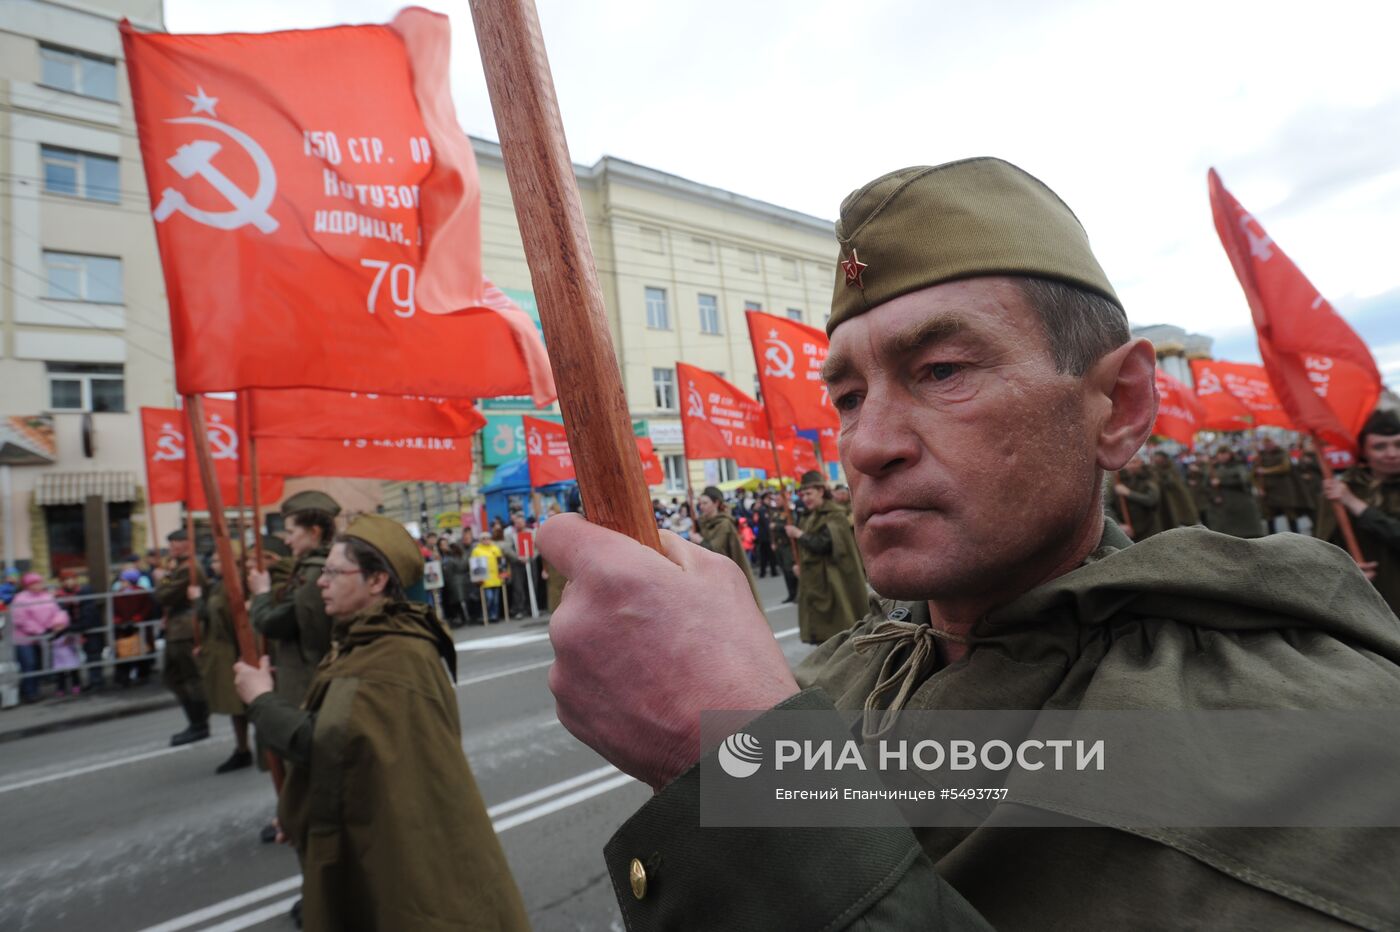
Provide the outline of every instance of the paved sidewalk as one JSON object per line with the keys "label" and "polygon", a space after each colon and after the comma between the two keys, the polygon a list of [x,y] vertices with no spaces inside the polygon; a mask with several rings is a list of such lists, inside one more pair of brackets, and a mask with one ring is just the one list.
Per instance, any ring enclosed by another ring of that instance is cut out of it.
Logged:
{"label": "paved sidewalk", "polygon": [[[36,703],[0,710],[0,744],[37,735],[178,706],[175,698],[160,684],[158,673],[144,684],[128,688],[109,685],[104,689],[79,695],[46,698]],[[453,637],[460,644],[499,638],[547,632],[547,615],[537,619],[527,618],[494,623],[489,626],[474,625],[451,630]],[[45,696],[52,692],[51,684],[45,683],[43,689]]]}

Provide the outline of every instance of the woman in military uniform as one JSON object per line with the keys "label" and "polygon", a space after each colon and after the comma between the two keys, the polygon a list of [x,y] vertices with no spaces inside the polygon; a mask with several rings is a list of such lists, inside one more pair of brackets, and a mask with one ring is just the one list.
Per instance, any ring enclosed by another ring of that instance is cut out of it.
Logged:
{"label": "woman in military uniform", "polygon": [[428,605],[405,601],[404,592],[422,580],[423,556],[405,529],[389,518],[360,516],[335,540],[318,581],[327,612],[334,621],[331,650],[317,671],[301,707],[273,692],[267,657],[259,670],[240,662],[236,668],[238,690],[258,731],[290,763],[279,806],[279,820],[303,867],[303,924],[311,930],[528,930],[524,906],[461,746],[457,702],[448,671],[455,678],[456,650],[450,634]]}
{"label": "woman in military uniform", "polygon": [[743,570],[757,604],[761,604],[751,566],[741,542],[736,520],[727,512],[722,493],[717,487],[709,486],[703,490],[697,504],[700,516],[698,531],[689,532],[689,539],[711,550],[727,556]]}
{"label": "woman in military uniform", "polygon": [[1346,546],[1331,504],[1338,501],[1352,517],[1353,529],[1367,566],[1362,566],[1393,612],[1400,616],[1400,418],[1394,411],[1375,411],[1360,432],[1358,463],[1341,476],[1325,482],[1322,491],[1324,499],[1317,518],[1317,536],[1340,546]]}
{"label": "woman in military uniform", "polygon": [[832,500],[831,494],[820,472],[810,471],[802,476],[801,497],[806,511],[797,526],[787,525],[784,532],[798,544],[798,603],[800,636],[805,643],[819,644],[854,625],[868,611],[868,590],[853,531],[845,510]]}

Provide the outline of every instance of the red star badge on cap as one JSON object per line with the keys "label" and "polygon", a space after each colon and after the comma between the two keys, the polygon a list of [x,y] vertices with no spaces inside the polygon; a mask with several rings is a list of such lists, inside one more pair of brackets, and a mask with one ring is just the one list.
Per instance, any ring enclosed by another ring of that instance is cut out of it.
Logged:
{"label": "red star badge on cap", "polygon": [[839,264],[844,273],[847,286],[853,285],[863,290],[862,273],[869,265],[858,260],[857,251],[853,249],[849,259],[842,259]]}

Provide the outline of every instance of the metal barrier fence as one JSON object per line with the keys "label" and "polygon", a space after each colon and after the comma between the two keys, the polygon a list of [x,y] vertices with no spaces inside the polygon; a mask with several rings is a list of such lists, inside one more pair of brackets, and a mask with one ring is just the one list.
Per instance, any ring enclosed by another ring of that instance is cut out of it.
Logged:
{"label": "metal barrier fence", "polygon": [[[31,641],[37,665],[32,671],[21,668],[17,636],[10,607],[0,608],[0,646],[0,709],[17,703],[19,695],[41,690],[46,679],[73,674],[80,677],[85,685],[132,682],[159,673],[162,665],[161,610],[148,590],[105,591],[86,595],[71,595],[60,591],[53,593],[57,605],[69,615],[68,627],[42,635]],[[55,668],[53,655],[58,644],[70,636],[82,642],[74,646],[81,663]],[[93,619],[91,603],[101,603],[97,610],[101,619]],[[33,681],[35,687],[26,687],[26,681]]]}

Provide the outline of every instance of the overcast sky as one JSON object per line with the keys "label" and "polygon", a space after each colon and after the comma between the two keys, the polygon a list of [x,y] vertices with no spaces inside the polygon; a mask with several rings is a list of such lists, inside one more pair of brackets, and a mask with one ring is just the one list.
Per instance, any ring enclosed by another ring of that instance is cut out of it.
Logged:
{"label": "overcast sky", "polygon": [[[572,157],[587,165],[608,154],[829,219],[846,193],[890,169],[980,155],[1008,158],[1049,184],[1076,211],[1134,323],[1171,323],[1213,336],[1221,358],[1258,361],[1247,306],[1213,229],[1205,173],[1214,165],[1231,191],[1371,345],[1390,387],[1400,390],[1400,141],[1400,4],[1392,2],[1127,2],[999,0],[984,3],[883,0],[667,0],[537,0]],[[386,21],[404,4],[386,0],[164,0],[171,32],[260,31]],[[422,4],[453,16],[453,91],[462,127],[473,135],[497,140],[466,1]]]}

